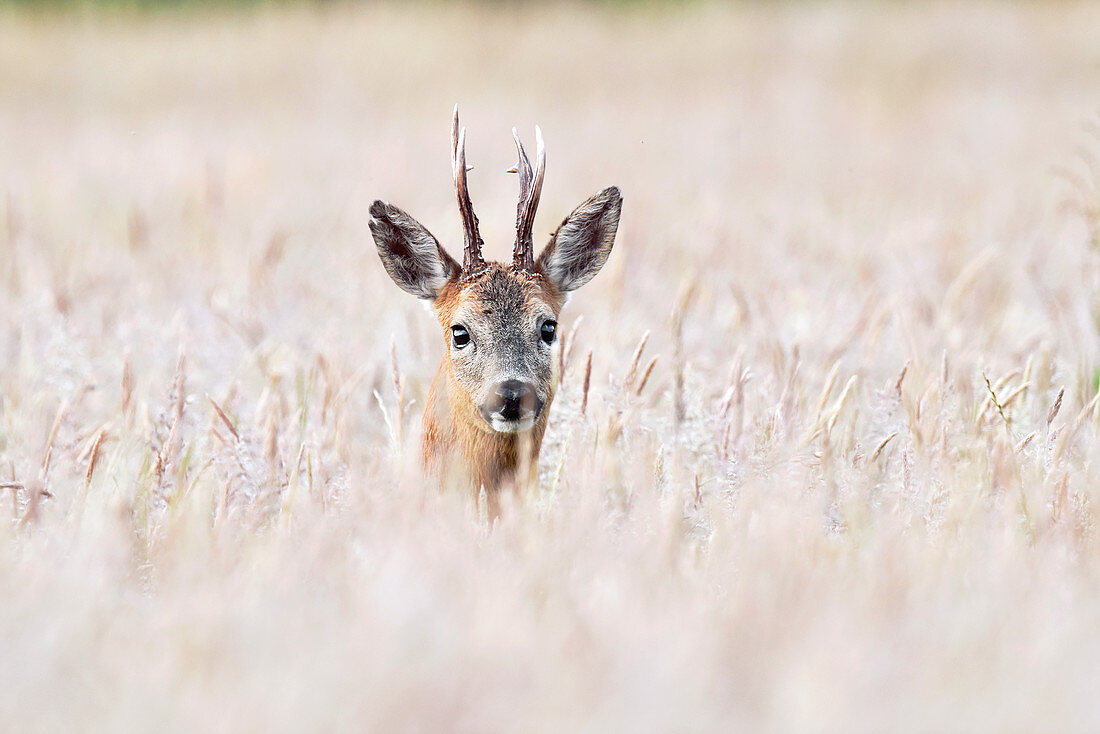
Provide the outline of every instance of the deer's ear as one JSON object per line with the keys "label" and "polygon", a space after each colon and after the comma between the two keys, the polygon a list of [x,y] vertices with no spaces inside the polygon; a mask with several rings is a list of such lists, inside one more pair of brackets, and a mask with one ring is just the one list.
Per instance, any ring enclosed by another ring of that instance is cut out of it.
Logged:
{"label": "deer's ear", "polygon": [[386,202],[378,200],[374,202],[369,209],[371,217],[369,224],[379,255],[386,270],[395,283],[405,291],[421,299],[434,300],[445,283],[460,272],[461,268],[446,252],[430,232],[404,211]]}
{"label": "deer's ear", "polygon": [[582,286],[592,279],[608,259],[613,246],[621,211],[622,199],[620,190],[616,187],[610,187],[599,192],[577,207],[562,223],[538,258],[537,265],[555,284],[563,292],[569,292]]}

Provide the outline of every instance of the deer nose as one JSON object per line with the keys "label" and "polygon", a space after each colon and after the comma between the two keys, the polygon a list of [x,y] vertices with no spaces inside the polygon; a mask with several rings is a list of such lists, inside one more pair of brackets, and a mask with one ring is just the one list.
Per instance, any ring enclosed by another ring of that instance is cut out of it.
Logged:
{"label": "deer nose", "polygon": [[538,408],[535,393],[530,384],[517,380],[504,380],[495,387],[488,412],[496,414],[502,419],[508,421],[516,421],[533,411],[537,412]]}

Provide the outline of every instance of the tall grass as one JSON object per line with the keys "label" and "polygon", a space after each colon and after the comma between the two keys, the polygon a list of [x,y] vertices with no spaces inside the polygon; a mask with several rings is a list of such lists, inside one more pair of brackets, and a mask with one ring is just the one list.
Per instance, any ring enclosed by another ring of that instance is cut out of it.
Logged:
{"label": "tall grass", "polygon": [[[285,8],[253,13],[148,17],[0,14],[0,500],[0,728],[13,731],[1090,731],[1099,726],[1100,546],[1095,531],[1099,425],[1091,208],[1063,206],[1082,173],[1078,148],[1100,90],[1100,18],[1092,5],[941,4],[923,8],[833,4],[787,8],[593,9]],[[491,257],[506,255],[515,211],[509,127],[540,123],[550,157],[538,231],[548,232],[571,207],[604,185],[621,185],[626,199],[619,241],[606,269],[566,307],[561,379],[536,490],[508,506],[494,528],[472,497],[438,490],[418,467],[419,414],[444,342],[433,319],[388,281],[371,244],[366,207],[377,196],[402,204],[454,249],[458,225],[448,167],[448,111],[459,100],[470,132],[471,188]]]}

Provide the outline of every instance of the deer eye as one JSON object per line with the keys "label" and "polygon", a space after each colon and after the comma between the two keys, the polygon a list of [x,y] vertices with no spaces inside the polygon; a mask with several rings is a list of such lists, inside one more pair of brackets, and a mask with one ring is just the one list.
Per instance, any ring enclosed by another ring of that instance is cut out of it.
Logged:
{"label": "deer eye", "polygon": [[470,335],[465,327],[458,325],[451,326],[453,342],[456,348],[464,348],[470,341]]}
{"label": "deer eye", "polygon": [[557,322],[548,319],[541,327],[540,334],[543,341],[548,344],[553,343],[556,335],[556,330]]}

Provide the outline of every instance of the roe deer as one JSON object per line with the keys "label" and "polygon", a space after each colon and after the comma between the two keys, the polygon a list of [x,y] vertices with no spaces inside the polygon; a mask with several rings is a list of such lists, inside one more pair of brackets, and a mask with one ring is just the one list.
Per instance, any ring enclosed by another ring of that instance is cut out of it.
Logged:
{"label": "roe deer", "polygon": [[442,328],[446,350],[427,397],[423,423],[423,458],[426,465],[441,473],[455,470],[476,493],[483,487],[494,514],[499,510],[499,494],[504,487],[518,488],[532,479],[558,380],[558,317],[569,293],[591,280],[609,258],[619,222],[622,200],[618,187],[606,188],[582,203],[562,222],[536,260],[533,253],[532,229],[545,173],[545,149],[540,131],[536,126],[536,165],[534,171],[518,134],[512,129],[520,161],[510,173],[518,173],[520,185],[513,259],[510,265],[484,260],[477,219],[468,193],[464,127],[460,132],[457,105],[452,120],[452,170],[464,232],[464,255],[461,267],[428,230],[400,208],[379,199],[372,204],[370,226],[384,268],[401,289],[429,303]]}

